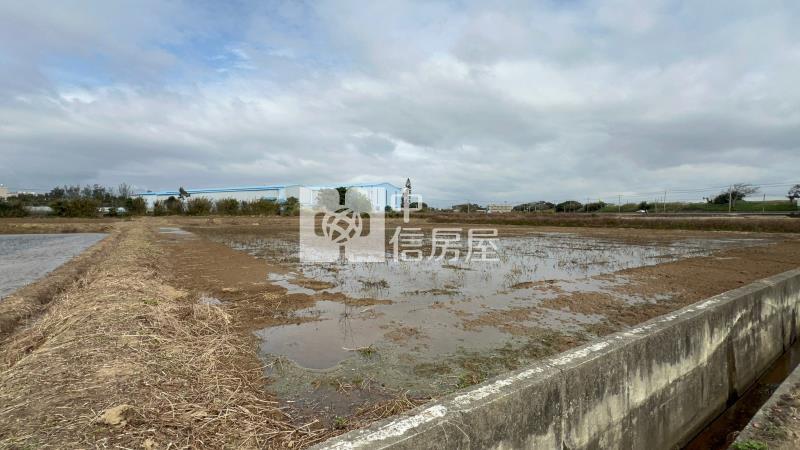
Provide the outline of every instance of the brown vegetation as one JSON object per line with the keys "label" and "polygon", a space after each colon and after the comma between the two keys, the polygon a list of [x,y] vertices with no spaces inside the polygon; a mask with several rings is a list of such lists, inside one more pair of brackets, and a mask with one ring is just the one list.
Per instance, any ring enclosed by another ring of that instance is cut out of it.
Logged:
{"label": "brown vegetation", "polygon": [[642,229],[661,229],[670,230],[674,229],[714,231],[776,232],[781,233],[800,233],[800,220],[788,217],[711,217],[707,218],[669,217],[615,216],[588,214],[520,214],[511,213],[502,215],[452,214],[433,215],[429,218],[432,222],[445,223],[463,223],[559,227],[637,228]]}
{"label": "brown vegetation", "polygon": [[291,416],[277,406],[264,389],[263,373],[248,341],[232,329],[230,315],[217,306],[201,305],[161,280],[162,256],[141,226],[123,230],[114,250],[51,301],[49,307],[32,325],[15,331],[0,344],[3,356],[0,374],[0,447],[75,448],[85,446],[122,446],[131,448],[145,446],[216,447],[233,446],[249,448],[300,446],[319,440],[325,432],[292,422]]}

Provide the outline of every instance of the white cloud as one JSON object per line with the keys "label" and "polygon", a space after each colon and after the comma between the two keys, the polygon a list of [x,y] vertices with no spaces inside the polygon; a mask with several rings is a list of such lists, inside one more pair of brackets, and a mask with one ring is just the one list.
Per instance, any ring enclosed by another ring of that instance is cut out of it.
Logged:
{"label": "white cloud", "polygon": [[795,177],[800,160],[800,92],[794,87],[800,66],[797,6],[754,2],[707,2],[692,8],[680,3],[614,1],[597,5],[509,2],[504,5],[325,2],[309,6],[292,2],[244,7],[216,23],[219,12],[190,5],[156,3],[141,17],[138,4],[104,3],[96,8],[47,7],[19,3],[0,6],[0,141],[0,181],[13,186],[42,188],[61,183],[128,183],[154,189],[184,185],[204,185],[385,180],[400,184],[410,175],[416,190],[439,202],[584,198],[674,187],[713,186],[739,181],[784,181]]}

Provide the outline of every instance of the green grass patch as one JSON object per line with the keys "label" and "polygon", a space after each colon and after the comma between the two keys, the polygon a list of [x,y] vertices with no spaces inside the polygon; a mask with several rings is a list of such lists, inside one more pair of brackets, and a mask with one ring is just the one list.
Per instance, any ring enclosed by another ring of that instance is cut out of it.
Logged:
{"label": "green grass patch", "polygon": [[764,442],[753,440],[744,440],[746,441],[738,442],[734,443],[731,447],[731,449],[736,450],[768,450],[768,445]]}

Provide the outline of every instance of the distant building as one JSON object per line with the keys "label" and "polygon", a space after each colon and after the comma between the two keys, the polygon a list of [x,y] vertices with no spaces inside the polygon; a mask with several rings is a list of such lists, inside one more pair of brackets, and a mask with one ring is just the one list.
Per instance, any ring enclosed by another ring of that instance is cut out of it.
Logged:
{"label": "distant building", "polygon": [[507,213],[512,212],[513,206],[508,204],[488,204],[486,210],[487,213]]}
{"label": "distant building", "polygon": [[7,187],[5,185],[1,184],[0,185],[0,199],[6,200],[9,196],[9,191]]}
{"label": "distant building", "polygon": [[45,206],[25,206],[24,208],[29,214],[34,215],[49,215],[54,213],[53,207]]}
{"label": "distant building", "polygon": [[[373,206],[373,211],[384,211],[387,206],[395,210],[399,209],[402,198],[401,189],[389,183],[374,183],[372,184],[348,184],[321,186],[299,185],[275,185],[240,187],[184,189],[193,198],[204,198],[214,201],[231,198],[240,201],[253,201],[264,199],[282,202],[291,197],[297,198],[302,206],[312,206],[316,200],[318,193],[325,189],[334,189],[338,187],[344,187],[357,190],[366,196],[371,202]],[[179,191],[159,191],[133,194],[146,200],[148,209],[152,209],[155,202],[166,200],[170,197],[179,197]]]}

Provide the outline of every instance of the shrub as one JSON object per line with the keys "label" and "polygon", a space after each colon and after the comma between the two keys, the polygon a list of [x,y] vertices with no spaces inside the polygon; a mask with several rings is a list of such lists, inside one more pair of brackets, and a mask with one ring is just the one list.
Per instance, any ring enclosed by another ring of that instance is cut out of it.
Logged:
{"label": "shrub", "polygon": [[66,217],[96,217],[98,213],[99,202],[91,198],[73,198],[71,199],[62,199],[51,202],[50,206],[53,210],[55,215]]}
{"label": "shrub", "polygon": [[211,213],[213,207],[213,203],[209,199],[201,197],[194,198],[190,198],[187,202],[186,209],[186,213],[190,215],[196,216],[203,215],[207,215]]}
{"label": "shrub", "polygon": [[235,215],[239,213],[240,204],[238,200],[232,198],[223,199],[217,200],[215,204],[217,214],[230,215]]}
{"label": "shrub", "polygon": [[8,201],[0,199],[0,217],[22,217],[28,214],[21,203],[17,201]]}
{"label": "shrub", "polygon": [[594,202],[585,204],[584,207],[584,211],[589,212],[593,212],[598,211],[605,207],[606,205],[607,204],[601,201],[597,201],[599,202]]}
{"label": "shrub", "polygon": [[275,215],[279,214],[279,205],[275,200],[263,199],[247,202],[242,202],[241,208],[242,214],[253,215]]}
{"label": "shrub", "polygon": [[125,201],[125,207],[129,215],[142,215],[146,214],[147,210],[147,205],[145,200],[139,196],[135,198],[127,198]]}
{"label": "shrub", "polygon": [[182,201],[174,196],[171,196],[164,201],[164,205],[166,210],[166,214],[183,214],[185,209]]}
{"label": "shrub", "polygon": [[732,450],[768,450],[769,446],[765,443],[760,441],[750,440],[743,441],[734,443],[731,447]]}
{"label": "shrub", "polygon": [[167,209],[163,201],[159,200],[154,201],[153,210],[153,215],[156,216],[163,216],[167,214]]}
{"label": "shrub", "polygon": [[286,199],[282,206],[281,211],[281,215],[291,216],[292,215],[299,215],[300,207],[298,198],[292,196]]}
{"label": "shrub", "polygon": [[580,202],[572,200],[568,200],[560,203],[555,206],[555,212],[575,212],[580,210],[584,207]]}

